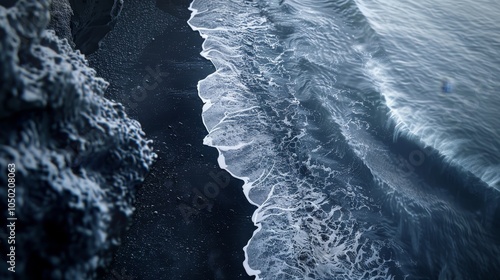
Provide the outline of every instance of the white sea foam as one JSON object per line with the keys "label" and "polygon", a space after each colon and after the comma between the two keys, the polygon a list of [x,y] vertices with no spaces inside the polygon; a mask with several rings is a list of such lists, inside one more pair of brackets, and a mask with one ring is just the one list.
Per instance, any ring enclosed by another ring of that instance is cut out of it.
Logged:
{"label": "white sea foam", "polygon": [[[203,121],[209,133],[204,143],[219,149],[219,165],[235,177],[244,180],[243,190],[248,200],[258,207],[251,219],[258,228],[244,249],[245,255],[244,267],[249,275],[254,275],[259,279],[357,279],[371,277],[388,277],[388,266],[377,252],[385,245],[379,240],[374,240],[367,237],[372,228],[365,223],[361,223],[350,211],[356,210],[359,216],[364,212],[376,211],[363,193],[361,185],[350,174],[351,166],[342,159],[343,150],[336,147],[329,140],[325,143],[310,137],[308,130],[315,129],[300,103],[328,93],[333,88],[335,77],[321,75],[310,83],[295,77],[303,70],[299,64],[289,62],[311,59],[310,67],[317,68],[336,69],[341,61],[328,50],[311,50],[302,44],[307,38],[292,38],[281,41],[276,34],[275,26],[295,23],[301,27],[300,18],[290,17],[286,20],[265,16],[269,11],[280,7],[255,7],[256,4],[196,0],[190,6],[192,14],[188,24],[205,38],[202,55],[213,62],[217,70],[198,84],[199,95],[205,104],[203,111]],[[308,22],[312,27],[323,23],[342,34],[324,15],[317,18],[318,22]],[[325,32],[324,44],[339,43],[334,39],[337,34]],[[315,58],[309,57],[309,52],[318,52]],[[344,111],[332,110],[339,117]],[[313,122],[321,125],[321,118]],[[322,14],[316,10],[313,14]],[[338,150],[332,153],[331,148]]]}
{"label": "white sea foam", "polygon": [[[430,185],[407,167],[384,140],[382,123],[375,114],[390,114],[389,118],[396,122],[394,137],[426,134],[429,128],[422,124],[410,127],[402,120],[412,112],[409,107],[398,106],[397,100],[387,97],[383,103],[379,91],[386,95],[398,95],[381,59],[381,49],[373,31],[352,1],[337,3],[329,1],[286,1],[281,3],[262,1],[251,2],[195,0],[190,7],[192,14],[188,24],[205,38],[202,55],[215,65],[217,71],[198,83],[198,94],[205,104],[202,117],[209,134],[203,142],[218,149],[220,166],[244,181],[243,191],[248,201],[258,207],[251,218],[257,229],[244,249],[245,257],[244,266],[248,274],[260,279],[391,279],[414,267],[414,257],[430,260],[428,266],[435,270],[432,264],[450,260],[464,265],[477,255],[496,255],[497,247],[485,248],[475,245],[484,243],[484,225],[441,189]],[[427,250],[438,244],[452,248],[458,246],[455,241],[448,238],[449,232],[460,232],[470,254],[444,256],[442,250],[429,258]],[[426,144],[438,148],[457,149],[464,142],[455,141],[426,142]],[[458,265],[442,267],[441,273],[456,275]],[[494,168],[484,173],[494,176]],[[478,209],[476,215],[490,210]],[[444,230],[434,226],[437,222]],[[434,132],[435,137],[444,138]]]}

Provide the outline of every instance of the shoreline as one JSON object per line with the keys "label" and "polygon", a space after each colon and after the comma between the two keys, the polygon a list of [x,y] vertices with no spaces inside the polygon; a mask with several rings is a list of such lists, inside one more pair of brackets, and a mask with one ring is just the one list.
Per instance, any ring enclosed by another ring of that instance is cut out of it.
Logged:
{"label": "shoreline", "polygon": [[[115,252],[112,263],[107,270],[100,272],[99,279],[115,279],[119,277],[134,277],[128,279],[255,279],[246,275],[243,265],[244,255],[243,249],[255,229],[250,219],[254,209],[246,200],[242,191],[242,182],[233,178],[217,166],[217,150],[202,144],[207,133],[201,118],[202,102],[198,97],[197,82],[215,71],[211,63],[200,56],[202,38],[188,27],[187,21],[189,17],[188,2],[180,3],[174,8],[164,4],[159,10],[150,0],[145,3],[125,2],[122,12],[114,28],[103,41],[98,51],[88,59],[97,73],[111,84],[107,92],[108,97],[124,104],[129,115],[140,122],[147,138],[153,140],[153,146],[159,157],[145,181],[138,189],[135,204],[136,208],[131,226],[123,235],[122,243]],[[171,15],[163,11],[182,11],[184,7],[185,12]]]}

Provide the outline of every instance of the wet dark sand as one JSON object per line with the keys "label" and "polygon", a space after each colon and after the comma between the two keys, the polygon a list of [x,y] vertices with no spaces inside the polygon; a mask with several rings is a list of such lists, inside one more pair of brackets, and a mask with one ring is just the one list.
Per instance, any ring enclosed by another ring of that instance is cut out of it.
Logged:
{"label": "wet dark sand", "polygon": [[116,251],[111,266],[100,274],[99,279],[119,279],[123,280],[140,279],[254,279],[246,275],[242,264],[244,257],[243,248],[255,229],[250,218],[254,208],[246,201],[241,188],[242,182],[231,177],[217,166],[217,151],[202,144],[203,138],[207,133],[201,121],[202,102],[198,99],[196,86],[198,81],[214,71],[212,64],[199,56],[202,40],[198,33],[192,31],[186,22],[189,17],[188,1],[162,1],[158,4],[163,10],[157,8],[154,1],[125,1],[124,9],[114,29],[102,43],[99,51],[90,58],[91,64],[103,78],[111,83],[107,97],[124,103],[130,115],[139,120],[149,139],[154,140],[154,147],[159,157],[146,180],[138,189],[134,217],[130,229],[124,234],[121,245]]}

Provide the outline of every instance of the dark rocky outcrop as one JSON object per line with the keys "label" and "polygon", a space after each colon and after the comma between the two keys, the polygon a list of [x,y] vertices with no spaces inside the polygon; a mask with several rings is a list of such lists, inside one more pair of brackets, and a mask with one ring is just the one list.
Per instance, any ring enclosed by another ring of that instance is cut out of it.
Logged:
{"label": "dark rocky outcrop", "polygon": [[76,0],[52,0],[50,7],[51,20],[48,28],[53,29],[60,38],[68,39],[71,45],[78,49],[84,54],[88,55],[94,53],[98,48],[100,41],[111,31],[122,8],[123,4],[123,0],[90,0],[86,1]]}
{"label": "dark rocky outcrop", "polygon": [[72,37],[72,33],[70,25],[73,14],[73,11],[70,4],[68,0],[52,0],[50,6],[50,20],[49,24],[47,28],[55,31],[57,36],[62,39],[67,39],[70,44],[75,47]]}
{"label": "dark rocky outcrop", "polygon": [[119,15],[123,5],[123,0],[91,0],[87,1],[75,0],[68,0],[73,10],[73,16],[71,20],[71,27],[73,40],[77,48],[84,54],[89,54],[96,51],[99,43],[104,37],[113,27]]}
{"label": "dark rocky outcrop", "polygon": [[[0,0],[0,171],[0,219],[7,221],[7,166],[15,163],[15,215],[16,219],[15,273],[9,272],[5,261],[0,262],[0,279],[92,279],[96,269],[108,263],[110,249],[118,244],[121,232],[125,229],[133,211],[134,187],[143,180],[155,157],[149,141],[145,139],[139,123],[127,117],[122,106],[103,97],[108,82],[95,76],[95,71],[89,67],[83,55],[73,49],[67,40],[58,38],[54,31],[48,30],[50,5],[48,0],[29,1],[21,0],[8,4]],[[69,14],[66,5],[52,25],[63,33],[68,31],[63,24]],[[0,254],[6,256],[10,250],[6,242],[8,234],[4,226],[0,233]]]}

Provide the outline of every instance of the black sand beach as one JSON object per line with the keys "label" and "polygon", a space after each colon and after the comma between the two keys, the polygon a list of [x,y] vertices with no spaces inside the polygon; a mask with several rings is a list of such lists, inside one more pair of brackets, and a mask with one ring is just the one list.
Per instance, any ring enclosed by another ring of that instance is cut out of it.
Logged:
{"label": "black sand beach", "polygon": [[111,83],[107,93],[109,98],[123,103],[129,115],[139,121],[148,138],[154,141],[153,145],[158,157],[149,175],[138,191],[133,222],[128,231],[124,233],[121,245],[115,253],[111,266],[100,274],[99,279],[251,279],[244,270],[242,263],[244,259],[243,249],[255,228],[251,222],[252,208],[245,198],[241,188],[242,182],[231,177],[217,166],[217,151],[202,144],[203,138],[207,133],[201,119],[202,103],[197,94],[196,86],[198,81],[214,71],[213,65],[200,56],[202,38],[190,29],[186,22],[189,17],[188,1],[134,1],[126,1],[115,28],[101,44],[98,52],[89,57],[91,65],[97,70],[97,74]]}
{"label": "black sand beach", "polygon": [[[0,2],[0,171],[0,217],[5,222],[0,234],[0,280],[49,280],[235,279],[343,279],[497,279],[500,272],[500,98],[498,38],[500,6],[490,2],[455,1],[238,1],[216,0],[9,0]],[[242,183],[220,168],[218,162],[247,183],[243,196]]]}

